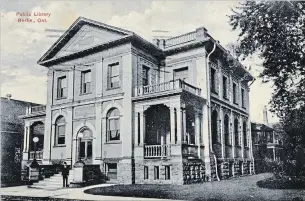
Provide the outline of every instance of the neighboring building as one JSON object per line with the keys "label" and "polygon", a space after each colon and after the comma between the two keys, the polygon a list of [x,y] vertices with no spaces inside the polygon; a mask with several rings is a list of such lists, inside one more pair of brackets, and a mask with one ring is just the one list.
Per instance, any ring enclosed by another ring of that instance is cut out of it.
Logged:
{"label": "neighboring building", "polygon": [[277,161],[282,159],[282,141],[279,137],[274,130],[272,125],[268,123],[267,110],[265,106],[264,113],[264,123],[251,123],[251,129],[253,145],[253,154],[255,162],[255,167],[256,173],[267,171],[268,167],[267,161]]}
{"label": "neighboring building", "polygon": [[38,104],[17,100],[11,99],[11,95],[9,93],[6,98],[1,97],[1,185],[6,186],[18,184],[20,182],[21,166],[23,135],[24,129],[24,124],[23,120],[18,117],[26,113],[26,108],[38,105]]}
{"label": "neighboring building", "polygon": [[[249,81],[253,81],[253,76],[216,41],[208,34],[206,28],[199,28],[192,32],[168,39],[154,39],[154,45],[134,33],[85,18],[78,18],[54,45],[39,59],[38,64],[48,68],[47,100],[42,164],[53,164],[65,161],[69,164],[74,164],[80,157],[87,164],[98,164],[110,180],[120,183],[147,183],[182,184],[216,179],[217,175],[223,179],[234,176],[253,174],[253,161],[249,114]],[[29,139],[28,131],[25,136]]]}

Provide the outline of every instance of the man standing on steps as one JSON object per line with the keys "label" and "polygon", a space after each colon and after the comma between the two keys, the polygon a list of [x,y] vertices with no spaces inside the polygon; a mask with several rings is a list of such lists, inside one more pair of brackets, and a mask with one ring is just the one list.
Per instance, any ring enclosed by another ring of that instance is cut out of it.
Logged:
{"label": "man standing on steps", "polygon": [[66,163],[65,161],[62,168],[63,185],[63,187],[68,187],[68,180],[69,172],[69,168]]}

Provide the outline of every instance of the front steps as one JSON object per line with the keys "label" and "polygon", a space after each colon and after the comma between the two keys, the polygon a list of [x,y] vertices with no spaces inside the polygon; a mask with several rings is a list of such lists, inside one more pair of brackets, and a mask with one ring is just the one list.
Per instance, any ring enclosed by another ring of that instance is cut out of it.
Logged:
{"label": "front steps", "polygon": [[[41,180],[27,187],[33,188],[49,190],[56,190],[62,188],[63,188],[63,179],[61,173],[59,173],[54,175],[49,178],[45,178],[44,180]],[[68,183],[68,185],[73,181],[74,173],[73,169],[72,171],[71,169],[69,172]]]}

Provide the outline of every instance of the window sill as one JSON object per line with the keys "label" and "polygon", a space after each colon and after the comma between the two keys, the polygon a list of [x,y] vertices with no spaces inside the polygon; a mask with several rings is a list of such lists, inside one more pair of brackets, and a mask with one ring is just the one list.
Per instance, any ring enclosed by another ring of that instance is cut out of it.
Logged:
{"label": "window sill", "polygon": [[211,90],[212,93],[218,95],[218,92],[217,92],[213,90]]}
{"label": "window sill", "polygon": [[64,100],[68,98],[66,97],[63,97],[59,98],[54,99],[58,101],[60,100]]}
{"label": "window sill", "polygon": [[80,93],[80,97],[81,96],[92,94],[92,92],[87,92],[89,93]]}
{"label": "window sill", "polygon": [[62,147],[66,147],[65,143],[64,145],[54,145],[53,148]]}
{"label": "window sill", "polygon": [[120,86],[118,87],[113,87],[111,88],[109,87],[106,89],[107,91],[121,88]]}
{"label": "window sill", "polygon": [[110,141],[103,143],[106,144],[120,144],[123,142],[120,140],[112,140],[114,141]]}

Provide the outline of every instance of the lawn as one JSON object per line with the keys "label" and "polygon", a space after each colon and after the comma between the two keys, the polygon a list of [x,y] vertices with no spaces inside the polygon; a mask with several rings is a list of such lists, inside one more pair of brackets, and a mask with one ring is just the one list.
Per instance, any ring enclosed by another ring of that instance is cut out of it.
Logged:
{"label": "lawn", "polygon": [[273,174],[266,173],[262,174],[242,177],[234,179],[217,182],[208,182],[200,184],[182,185],[120,185],[96,188],[86,190],[85,193],[97,195],[107,195],[114,196],[135,197],[156,198],[165,199],[188,200],[194,201],[205,200],[254,200],[252,201],[261,200],[292,200],[293,198],[300,197],[305,201],[305,190],[293,189],[295,190],[285,190],[273,189],[259,188],[256,184],[258,181],[267,179],[273,176],[271,175]]}

